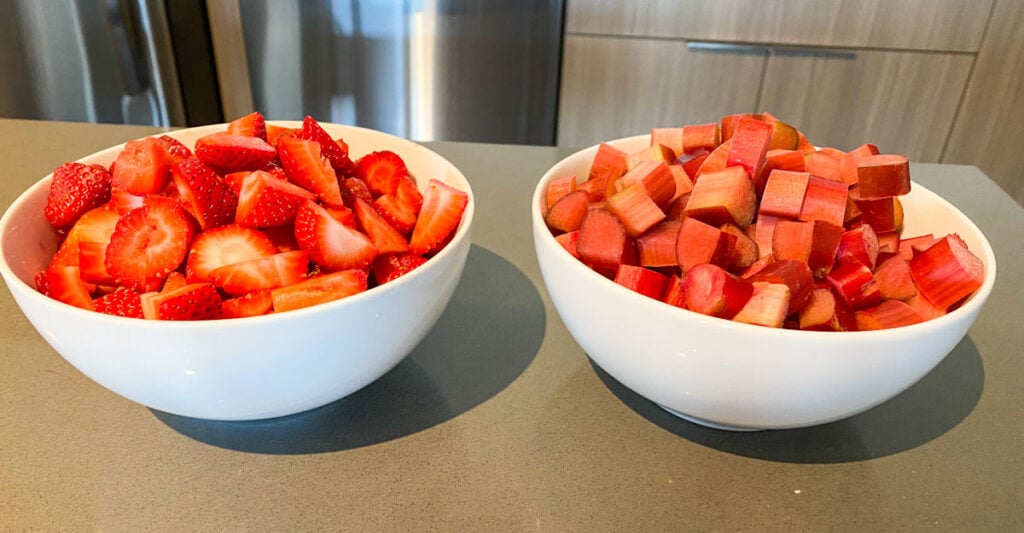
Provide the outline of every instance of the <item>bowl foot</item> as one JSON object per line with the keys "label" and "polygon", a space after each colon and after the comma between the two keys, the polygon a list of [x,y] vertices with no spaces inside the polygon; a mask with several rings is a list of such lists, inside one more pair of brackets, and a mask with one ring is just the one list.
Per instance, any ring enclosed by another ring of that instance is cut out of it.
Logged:
{"label": "bowl foot", "polygon": [[656,404],[667,412],[687,421],[700,425],[714,429],[739,432],[748,432],[761,431],[763,429],[739,427],[720,424],[693,416],[681,413],[677,411],[660,404]]}

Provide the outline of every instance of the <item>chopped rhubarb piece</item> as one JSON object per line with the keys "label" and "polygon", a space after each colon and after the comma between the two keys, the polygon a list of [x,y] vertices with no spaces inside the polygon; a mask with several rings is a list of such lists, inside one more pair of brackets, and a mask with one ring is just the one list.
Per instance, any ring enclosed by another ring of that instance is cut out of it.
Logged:
{"label": "chopped rhubarb piece", "polygon": [[857,171],[860,199],[875,199],[902,195],[910,192],[911,184],[908,159],[904,156],[896,155],[874,155],[864,157],[857,162]]}
{"label": "chopped rhubarb piece", "polygon": [[877,233],[899,231],[902,227],[904,214],[901,203],[897,197],[875,199],[858,199],[856,204],[861,213],[861,222],[872,226]]}
{"label": "chopped rhubarb piece", "polygon": [[642,183],[634,183],[607,199],[607,208],[619,218],[630,236],[635,237],[641,235],[651,227],[665,219],[665,214],[649,196]]}
{"label": "chopped rhubarb piece", "polygon": [[752,281],[759,281],[787,285],[790,293],[788,315],[800,311],[807,303],[813,289],[813,279],[812,274],[806,263],[795,260],[783,260],[770,263],[748,278]]}
{"label": "chopped rhubarb piece", "polygon": [[633,241],[629,237],[624,226],[617,215],[606,209],[600,208],[588,210],[580,227],[577,249],[581,259],[587,265],[608,277],[612,277],[620,264],[636,264],[636,255]]}
{"label": "chopped rhubarb piece", "polygon": [[577,190],[564,196],[553,205],[545,216],[545,221],[549,228],[558,233],[571,232],[577,230],[587,212],[590,201],[589,196],[586,192]]}
{"label": "chopped rhubarb piece", "polygon": [[651,146],[662,145],[672,150],[677,156],[683,152],[683,128],[677,127],[675,128],[652,128],[651,135]]}
{"label": "chopped rhubarb piece", "polygon": [[758,260],[759,256],[758,246],[754,240],[748,236],[744,230],[732,224],[725,224],[720,229],[725,233],[735,236],[727,267],[730,272],[741,272],[747,269],[751,265]]}
{"label": "chopped rhubarb piece", "polygon": [[627,153],[606,143],[601,143],[592,162],[587,181],[593,182],[588,189],[591,193],[592,199],[596,201],[604,199],[604,195],[608,181],[617,179],[626,172],[626,161]]}
{"label": "chopped rhubarb piece", "polygon": [[843,155],[840,159],[840,163],[841,177],[842,181],[848,185],[856,184],[858,180],[857,173],[857,165],[860,160],[865,157],[880,154],[877,146],[870,144],[865,144]]}
{"label": "chopped rhubarb piece", "polygon": [[673,220],[681,220],[686,217],[685,212],[691,193],[686,193],[676,198],[669,203],[665,210],[666,218]]}
{"label": "chopped rhubarb piece", "polygon": [[765,185],[758,212],[759,215],[765,214],[795,219],[799,217],[810,177],[809,172],[799,172],[779,170],[773,170],[769,176]]}
{"label": "chopped rhubarb piece", "polygon": [[635,240],[639,265],[649,267],[662,267],[677,266],[676,247],[678,237],[682,222],[678,220],[666,220],[656,225]]}
{"label": "chopped rhubarb piece", "polygon": [[842,183],[817,177],[812,174],[808,180],[803,204],[798,218],[803,221],[822,220],[840,226],[844,225],[847,204],[848,188]]}
{"label": "chopped rhubarb piece", "polygon": [[766,267],[776,261],[773,255],[764,255],[745,269],[739,276],[747,279],[751,278]]}
{"label": "chopped rhubarb piece", "polygon": [[806,155],[805,169],[812,175],[825,179],[846,184],[842,180],[840,164],[842,153],[837,154],[829,150],[821,149]]}
{"label": "chopped rhubarb piece", "polygon": [[683,218],[676,246],[677,262],[684,273],[700,264],[709,263],[723,267],[727,266],[732,255],[732,242],[735,238],[719,229],[692,218]]}
{"label": "chopped rhubarb piece", "polygon": [[619,179],[614,182],[614,192],[610,195],[606,189],[606,196],[609,197],[634,183],[641,183],[648,195],[660,208],[664,208],[675,196],[676,186],[676,181],[668,165],[662,161],[644,161],[634,167]]}
{"label": "chopped rhubarb piece", "polygon": [[547,209],[549,209],[560,199],[564,196],[576,190],[577,184],[575,174],[553,179],[547,185],[545,200]]}
{"label": "chopped rhubarb piece", "polygon": [[681,164],[672,164],[668,166],[675,183],[675,191],[670,201],[674,200],[685,194],[691,193],[693,188],[693,183],[689,176]]}
{"label": "chopped rhubarb piece", "polygon": [[768,150],[795,150],[799,141],[799,132],[795,127],[787,123],[781,121],[765,112],[764,117],[765,122],[772,125],[772,133],[768,147]]}
{"label": "chopped rhubarb piece", "polygon": [[755,191],[747,173],[742,167],[731,167],[718,171],[704,174],[694,186],[685,211],[686,215],[716,226],[728,223],[732,223],[744,228],[751,224],[757,207]]}
{"label": "chopped rhubarb piece", "polygon": [[827,275],[826,279],[832,288],[849,307],[854,310],[862,309],[876,305],[882,300],[871,270],[865,265],[855,262],[841,263],[831,272]]}
{"label": "chopped rhubarb piece", "polygon": [[682,152],[693,152],[698,149],[713,150],[722,142],[721,131],[717,123],[708,123],[710,124],[688,125],[682,127]]}
{"label": "chopped rhubarb piece", "polygon": [[854,228],[862,223],[862,214],[855,198],[854,198],[856,191],[855,192],[856,187],[852,187],[848,193],[843,225],[846,228],[850,229]]}
{"label": "chopped rhubarb piece", "polygon": [[685,293],[683,285],[683,279],[678,276],[672,276],[667,283],[663,296],[663,301],[668,304],[676,307],[685,308]]}
{"label": "chopped rhubarb piece", "polygon": [[[748,228],[748,233],[757,245],[760,257],[771,256],[773,252],[774,231],[781,218],[768,215],[759,215],[756,223]],[[753,228],[752,235],[750,228]]]}
{"label": "chopped rhubarb piece", "polygon": [[776,328],[781,328],[788,313],[790,297],[790,289],[787,285],[764,282],[754,282],[752,295],[745,305],[732,319],[737,322]]}
{"label": "chopped rhubarb piece", "polygon": [[985,269],[983,262],[967,249],[966,245],[958,235],[950,234],[936,242],[928,248],[914,255],[909,264],[912,277],[920,292],[935,306],[947,311],[956,303],[977,291],[984,281]]}
{"label": "chopped rhubarb piece", "polygon": [[919,292],[917,295],[907,300],[906,303],[912,307],[926,320],[930,320],[942,316],[946,313],[944,309],[940,309],[933,304]]}
{"label": "chopped rhubarb piece", "polygon": [[731,140],[724,141],[709,154],[703,161],[695,173],[691,173],[688,165],[684,164],[684,167],[692,177],[695,184],[703,174],[718,171],[726,168],[726,163],[728,159],[731,144]]}
{"label": "chopped rhubarb piece", "polygon": [[757,119],[743,117],[737,121],[726,163],[726,167],[738,166],[742,167],[748,176],[756,176],[764,162],[773,131],[772,125]]}
{"label": "chopped rhubarb piece", "polygon": [[627,265],[620,265],[613,280],[617,283],[638,293],[654,299],[661,300],[669,280],[668,277],[653,270],[639,266]]}
{"label": "chopped rhubarb piece", "polygon": [[905,301],[917,295],[918,290],[912,279],[908,263],[901,255],[894,254],[880,262],[874,272],[874,276],[879,288],[880,293],[883,299],[893,299]]}
{"label": "chopped rhubarb piece", "polygon": [[925,319],[912,307],[904,302],[897,300],[887,300],[872,308],[856,311],[855,316],[858,328],[861,331],[886,329],[921,323]]}
{"label": "chopped rhubarb piece", "polygon": [[632,153],[628,154],[626,158],[626,164],[627,172],[643,162],[661,162],[666,164],[673,163],[676,159],[676,153],[669,147],[659,144],[655,144]]}
{"label": "chopped rhubarb piece", "polygon": [[862,225],[843,233],[836,254],[836,260],[840,262],[856,262],[864,265],[873,270],[877,262],[879,251],[879,245],[876,232],[868,225]]}
{"label": "chopped rhubarb piece", "polygon": [[703,164],[709,156],[711,152],[700,149],[699,151],[692,154],[686,153],[679,159],[677,161],[691,178],[695,182],[696,176]]}
{"label": "chopped rhubarb piece", "polygon": [[928,248],[938,240],[931,234],[923,235],[901,239],[899,246],[898,251],[908,262],[915,254]]}
{"label": "chopped rhubarb piece", "polygon": [[824,277],[834,266],[838,249],[844,232],[842,227],[817,219],[813,224],[812,246],[808,258],[808,265],[816,277]]}
{"label": "chopped rhubarb piece", "polygon": [[579,238],[579,230],[567,233],[563,233],[556,236],[555,239],[564,249],[577,259],[581,258],[577,250]]}
{"label": "chopped rhubarb piece", "polygon": [[799,312],[798,327],[804,330],[827,331],[855,331],[857,327],[853,313],[842,300],[838,300],[829,288],[820,287],[813,290],[807,304]]}
{"label": "chopped rhubarb piece", "polygon": [[795,150],[769,150],[766,154],[764,163],[759,172],[754,178],[755,188],[760,196],[763,192],[768,178],[774,170],[784,170],[796,172],[805,172],[805,157],[802,152]]}
{"label": "chopped rhubarb piece", "polygon": [[730,274],[720,267],[710,264],[699,264],[687,271],[683,279],[683,290],[685,294],[685,307],[690,310],[707,315],[730,319],[738,313],[749,300],[753,292],[753,283]]}
{"label": "chopped rhubarb piece", "polygon": [[899,232],[894,231],[889,231],[891,232],[877,233],[879,245],[879,254],[888,253],[898,253],[900,240]]}
{"label": "chopped rhubarb piece", "polygon": [[795,260],[808,263],[813,245],[814,233],[814,224],[810,222],[780,220],[776,225],[772,239],[772,252],[777,260]]}
{"label": "chopped rhubarb piece", "polygon": [[734,135],[735,130],[740,120],[744,118],[759,120],[763,119],[762,115],[750,113],[740,113],[738,114],[728,115],[721,118],[720,122],[721,140],[724,142],[731,139]]}

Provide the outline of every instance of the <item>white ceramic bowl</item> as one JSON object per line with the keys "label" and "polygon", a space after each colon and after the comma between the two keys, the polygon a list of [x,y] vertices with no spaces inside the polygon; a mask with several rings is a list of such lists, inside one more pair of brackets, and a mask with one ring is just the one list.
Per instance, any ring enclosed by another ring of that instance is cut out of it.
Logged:
{"label": "white ceramic bowl", "polygon": [[[965,305],[942,317],[912,326],[880,331],[852,332],[814,332],[774,329],[732,322],[676,308],[631,291],[594,272],[563,250],[543,223],[542,209],[548,181],[571,174],[585,180],[597,146],[573,154],[552,167],[538,183],[531,205],[535,247],[543,278],[556,310],[575,340],[602,369],[637,393],[684,418],[713,427],[748,430],[792,428],[815,425],[848,417],[892,398],[925,376],[958,344],[976,318],[993,287],[996,270],[993,250],[978,228],[952,205],[915,182],[911,193],[901,198],[905,211],[905,235],[958,233],[985,264],[986,276],[981,288]],[[649,136],[643,135],[610,142],[628,153],[648,145]]]}
{"label": "white ceramic bowl", "polygon": [[[201,322],[167,322],[122,318],[82,310],[43,296],[34,289],[33,274],[45,267],[58,242],[43,213],[51,176],[46,176],[21,195],[0,219],[1,274],[19,307],[47,342],[72,365],[103,386],[131,400],[165,412],[198,418],[236,420],[271,418],[300,412],[335,401],[369,384],[398,364],[427,334],[448,304],[464,267],[471,241],[470,230],[475,204],[469,182],[455,166],[431,150],[410,141],[368,129],[330,124],[321,124],[334,137],[346,140],[354,157],[376,150],[389,149],[401,155],[421,186],[432,177],[469,193],[469,203],[453,241],[441,252],[414,271],[390,283],[338,301],[276,315]],[[191,148],[197,138],[226,128],[223,124],[169,132]],[[124,145],[93,154],[80,161],[108,165]],[[274,122],[282,126],[299,127],[297,122]]]}

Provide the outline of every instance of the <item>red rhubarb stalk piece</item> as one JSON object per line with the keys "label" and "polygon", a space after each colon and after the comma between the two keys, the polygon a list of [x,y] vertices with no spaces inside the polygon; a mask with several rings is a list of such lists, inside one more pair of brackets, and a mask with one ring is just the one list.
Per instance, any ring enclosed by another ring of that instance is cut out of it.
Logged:
{"label": "red rhubarb stalk piece", "polygon": [[711,263],[723,267],[727,265],[731,257],[732,236],[723,232],[719,229],[692,218],[684,218],[680,227],[676,248],[677,262],[684,273],[700,264]]}
{"label": "red rhubarb stalk piece", "polygon": [[897,197],[876,199],[860,199],[855,201],[856,205],[860,212],[860,219],[862,223],[871,225],[877,233],[899,231],[902,227],[904,215],[901,203]]}
{"label": "red rhubarb stalk piece", "polygon": [[648,195],[660,208],[664,208],[675,195],[676,189],[676,181],[668,165],[662,161],[644,161],[633,168],[615,182],[614,189],[618,192],[634,183],[641,183]]}
{"label": "red rhubarb stalk piece", "polygon": [[640,294],[654,299],[661,300],[669,280],[668,277],[653,270],[639,266],[627,265],[620,265],[613,281]]}
{"label": "red rhubarb stalk piece", "polygon": [[717,123],[708,123],[710,124],[688,125],[683,126],[682,131],[682,152],[693,152],[699,149],[704,149],[710,151],[715,149],[722,142],[721,131]]}
{"label": "red rhubarb stalk piece", "polygon": [[588,180],[592,184],[588,187],[592,194],[592,200],[597,201],[604,199],[607,181],[618,179],[626,172],[626,161],[627,153],[606,143],[601,143],[592,162],[588,176]]}
{"label": "red rhubarb stalk piece", "polygon": [[692,153],[684,153],[677,161],[691,178],[694,182],[698,173],[703,164],[709,156],[711,152],[703,149],[699,149]]}
{"label": "red rhubarb stalk piece", "polygon": [[676,307],[685,308],[685,294],[682,277],[678,276],[672,276],[666,285],[663,296],[663,301],[668,304]]}
{"label": "red rhubarb stalk piece", "polygon": [[634,238],[642,234],[651,227],[665,219],[665,214],[649,196],[642,183],[634,183],[607,199],[606,204],[608,210],[618,216],[630,236]]}
{"label": "red rhubarb stalk piece", "polygon": [[758,246],[754,240],[746,234],[744,230],[733,224],[723,224],[720,229],[722,232],[735,236],[732,246],[730,256],[726,269],[733,273],[742,272],[759,259],[759,255]]}
{"label": "red rhubarb stalk piece", "polygon": [[812,273],[805,262],[794,260],[783,260],[770,263],[748,278],[752,281],[759,281],[786,285],[790,292],[789,307],[787,315],[800,311],[808,302],[814,286]]}
{"label": "red rhubarb stalk piece", "polygon": [[861,225],[842,234],[836,254],[836,261],[841,262],[856,262],[864,265],[873,270],[876,265],[879,252],[879,245],[876,233],[870,225]]}
{"label": "red rhubarb stalk piece", "polygon": [[840,163],[841,177],[842,181],[848,185],[856,184],[858,180],[857,173],[857,165],[860,160],[867,156],[876,155],[880,153],[876,145],[870,144],[865,144],[843,155],[840,159]]}
{"label": "red rhubarb stalk piece", "polygon": [[639,265],[649,267],[666,267],[677,266],[676,245],[680,229],[683,223],[678,220],[666,220],[656,225],[635,240]]}
{"label": "red rhubarb stalk piece", "polygon": [[818,177],[812,174],[808,180],[803,204],[800,211],[799,219],[804,221],[821,220],[840,226],[844,225],[847,204],[848,188],[843,183]]}
{"label": "red rhubarb stalk piece", "polygon": [[641,163],[650,162],[661,162],[666,164],[673,163],[676,159],[676,153],[669,147],[659,144],[655,144],[626,155],[626,162],[627,173]]}
{"label": "red rhubarb stalk piece", "polygon": [[737,322],[776,328],[781,328],[787,315],[790,304],[790,289],[787,285],[764,282],[754,282],[752,295],[745,305],[732,319]]}
{"label": "red rhubarb stalk piece", "polygon": [[831,287],[850,308],[854,310],[862,309],[876,305],[882,300],[878,288],[871,271],[867,266],[857,262],[840,263],[826,278]]}
{"label": "red rhubarb stalk piece", "polygon": [[579,230],[567,233],[563,233],[556,236],[555,239],[560,245],[576,259],[580,259],[580,256],[577,250],[579,239]]}
{"label": "red rhubarb stalk piece", "polygon": [[920,292],[936,307],[947,311],[955,304],[978,290],[984,281],[985,269],[983,262],[967,249],[966,245],[958,235],[951,234],[939,240],[922,252],[915,254],[909,263],[911,275]]}
{"label": "red rhubarb stalk piece", "polygon": [[595,270],[609,277],[613,277],[620,264],[636,264],[636,255],[633,241],[629,238],[625,227],[617,216],[609,210],[601,208],[589,209],[580,227],[579,239],[577,249],[582,261]]}
{"label": "red rhubarb stalk piece", "polygon": [[651,135],[651,146],[662,145],[672,150],[676,156],[683,152],[683,128],[679,127],[673,128],[652,128]]}
{"label": "red rhubarb stalk piece", "polygon": [[809,172],[800,172],[780,170],[774,170],[768,177],[761,199],[758,212],[759,216],[764,214],[795,219],[799,217],[810,177]]}
{"label": "red rhubarb stalk piece", "polygon": [[797,150],[769,150],[766,154],[764,163],[759,172],[754,178],[755,188],[760,196],[763,192],[768,178],[774,170],[783,170],[797,172],[805,172],[805,157],[803,153]]}
{"label": "red rhubarb stalk piece", "polygon": [[902,195],[910,192],[911,184],[908,159],[904,156],[887,154],[867,156],[859,160],[857,164],[857,171],[859,194],[861,199],[875,199]]}
{"label": "red rhubarb stalk piece", "polygon": [[926,249],[936,242],[937,239],[931,234],[927,234],[919,236],[904,238],[899,241],[898,253],[908,261],[913,257],[915,253]]}
{"label": "red rhubarb stalk piece", "polygon": [[863,331],[885,329],[911,325],[923,322],[924,318],[911,306],[899,300],[887,300],[874,307],[854,312],[858,328]]}
{"label": "red rhubarb stalk piece", "polygon": [[736,315],[749,300],[753,292],[753,283],[730,274],[720,267],[710,264],[699,264],[687,271],[683,279],[685,298],[685,307],[690,310],[707,315],[730,319]]}
{"label": "red rhubarb stalk piece", "polygon": [[545,216],[545,222],[551,230],[557,233],[571,232],[578,230],[587,211],[590,203],[589,195],[585,191],[577,190],[564,196],[553,205]]}
{"label": "red rhubarb stalk piece", "polygon": [[720,171],[703,174],[701,179],[695,183],[685,210],[686,215],[715,226],[719,226],[726,223],[732,223],[744,228],[750,225],[753,220],[756,208],[756,195],[748,173],[741,167],[729,167]]}
{"label": "red rhubarb stalk piece", "polygon": [[721,140],[724,142],[731,139],[734,135],[735,130],[740,120],[745,118],[749,119],[762,120],[762,115],[750,113],[740,113],[724,116],[721,118],[720,122]]}
{"label": "red rhubarb stalk piece", "polygon": [[808,263],[813,245],[814,235],[814,224],[810,222],[780,220],[776,225],[772,239],[772,250],[776,260],[795,260]]}
{"label": "red rhubarb stalk piece", "polygon": [[835,265],[837,251],[844,233],[843,228],[825,221],[817,220],[813,223],[812,241],[811,248],[808,258],[808,265],[816,277],[823,278]]}
{"label": "red rhubarb stalk piece", "polygon": [[900,254],[893,254],[886,259],[880,262],[873,273],[879,288],[880,293],[883,299],[893,299],[905,301],[917,295],[918,290],[912,278],[908,262]]}
{"label": "red rhubarb stalk piece", "polygon": [[670,202],[684,195],[691,193],[694,185],[692,181],[681,164],[672,164],[668,166],[675,183],[674,192]]}
{"label": "red rhubarb stalk piece", "polygon": [[693,178],[695,185],[703,174],[720,170],[726,168],[731,144],[731,140],[724,141],[709,154],[700,165],[696,172],[690,173],[689,167],[684,164],[684,166]]}
{"label": "red rhubarb stalk piece", "polygon": [[810,174],[821,178],[842,183],[846,185],[842,180],[841,171],[841,157],[846,154],[839,152],[826,149],[821,149],[806,155],[805,168]]}
{"label": "red rhubarb stalk piece", "polygon": [[727,167],[740,166],[745,170],[748,176],[756,176],[759,169],[763,165],[771,138],[773,126],[757,119],[744,117],[737,122],[726,164]]}
{"label": "red rhubarb stalk piece", "polygon": [[772,256],[773,252],[774,232],[779,221],[784,220],[779,217],[767,215],[759,215],[756,223],[747,228],[748,233],[758,246],[758,250],[760,257]]}
{"label": "red rhubarb stalk piece", "polygon": [[577,184],[575,174],[552,179],[548,184],[545,197],[546,209],[550,209],[555,203],[564,196],[576,190]]}

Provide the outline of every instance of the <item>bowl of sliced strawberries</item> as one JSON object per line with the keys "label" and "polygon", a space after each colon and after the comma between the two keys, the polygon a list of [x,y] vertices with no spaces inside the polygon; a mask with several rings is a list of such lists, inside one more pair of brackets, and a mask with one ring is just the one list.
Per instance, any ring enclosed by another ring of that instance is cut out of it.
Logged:
{"label": "bowl of sliced strawberries", "polygon": [[301,412],[340,399],[379,378],[405,357],[433,327],[455,290],[469,250],[474,203],[469,183],[453,164],[421,145],[384,133],[356,127],[319,123],[310,116],[301,122],[269,122],[256,112],[229,123],[193,128],[133,140],[58,167],[16,199],[0,220],[1,274],[25,316],[56,351],[94,381],[129,399],[164,412],[207,419],[241,420],[270,418]]}
{"label": "bowl of sliced strawberries", "polygon": [[583,149],[558,163],[542,177],[533,195],[532,220],[536,252],[547,289],[563,323],[592,360],[622,384],[680,417],[712,427],[739,430],[783,429],[816,425],[849,417],[894,397],[929,373],[964,338],[992,290],[996,271],[995,255],[981,231],[953,205],[911,180],[908,159],[866,144],[848,152],[814,146],[798,129],[766,113],[727,116],[717,123],[653,129],[651,134],[620,139]]}

